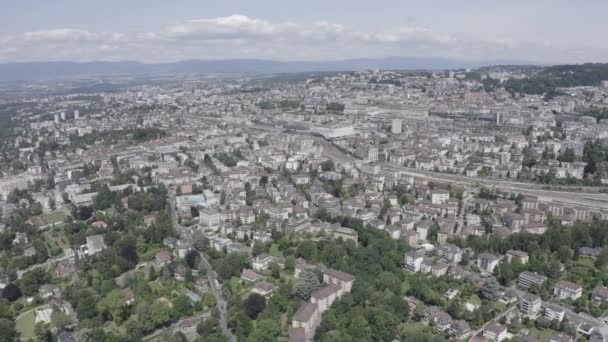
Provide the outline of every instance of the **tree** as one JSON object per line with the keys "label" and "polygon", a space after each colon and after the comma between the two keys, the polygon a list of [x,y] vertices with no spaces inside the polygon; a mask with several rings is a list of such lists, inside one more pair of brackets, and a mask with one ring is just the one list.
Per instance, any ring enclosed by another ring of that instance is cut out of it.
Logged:
{"label": "tree", "polygon": [[195,269],[197,264],[198,264],[199,256],[198,252],[194,250],[191,250],[186,253],[185,258],[186,263],[190,269]]}
{"label": "tree", "polygon": [[498,276],[497,278],[501,285],[506,286],[508,286],[511,281],[515,278],[515,273],[510,263],[502,262],[498,268]]}
{"label": "tree", "polygon": [[320,283],[318,277],[313,271],[309,270],[305,270],[300,273],[300,277],[296,281],[294,289],[294,294],[298,297],[303,300],[307,300],[311,297],[309,296],[320,287]]}
{"label": "tree", "polygon": [[280,279],[280,276],[281,268],[279,264],[275,262],[273,262],[270,264],[271,276],[275,279]]}
{"label": "tree", "polygon": [[321,165],[322,171],[333,171],[335,168],[334,164],[332,160],[326,160],[328,161],[324,161]]}
{"label": "tree", "polygon": [[547,277],[555,279],[559,278],[560,275],[562,270],[562,266],[559,261],[555,260],[550,263],[546,269],[545,274]]}
{"label": "tree", "polygon": [[264,176],[266,175],[262,176],[261,176],[259,180],[259,184],[261,187],[265,187],[268,183],[269,179],[268,181],[268,176]]}
{"label": "tree", "polygon": [[574,162],[576,157],[575,154],[575,152],[573,148],[568,148],[560,155],[559,160],[559,161],[564,162]]}
{"label": "tree", "polygon": [[280,329],[277,321],[269,319],[265,319],[257,322],[256,327],[253,333],[249,337],[247,341],[254,342],[274,342],[279,334],[280,333]]}
{"label": "tree", "polygon": [[114,289],[107,294],[98,304],[98,308],[100,312],[109,314],[113,321],[120,323],[122,320],[122,314],[124,309],[125,297],[124,292],[119,289]]}
{"label": "tree", "polygon": [[381,308],[374,308],[367,312],[367,317],[369,321],[371,329],[372,334],[377,340],[390,341],[395,337],[398,323],[390,313],[380,307]]}
{"label": "tree", "polygon": [[260,241],[255,241],[252,248],[252,256],[254,256],[254,257],[263,253],[266,251],[266,244]]}
{"label": "tree", "polygon": [[482,297],[491,301],[494,301],[498,299],[498,292],[500,288],[500,286],[497,281],[493,278],[489,278],[485,283],[483,287],[480,289],[480,293]]}
{"label": "tree", "polygon": [[2,318],[0,320],[0,341],[13,341],[16,336],[15,325],[13,321],[8,319]]}
{"label": "tree", "polygon": [[34,330],[35,334],[39,341],[46,341],[51,342],[53,341],[52,334],[48,327],[45,323],[41,322],[40,322],[35,325]]}
{"label": "tree", "polygon": [[245,255],[235,253],[231,253],[220,259],[214,267],[221,281],[222,280],[229,279],[233,276],[238,276],[243,268],[247,266],[247,260]]}
{"label": "tree", "polygon": [[93,212],[93,208],[92,208],[89,206],[79,206],[77,209],[77,213],[76,215],[79,220],[83,221],[87,220],[91,217],[92,217]]}
{"label": "tree", "polygon": [[215,307],[217,304],[216,298],[211,293],[207,292],[203,295],[202,301],[203,305],[204,305],[209,308]]}
{"label": "tree", "polygon": [[605,267],[604,266],[608,265],[608,248],[604,248],[600,254],[597,258],[595,262],[595,266],[600,269],[602,269]]}
{"label": "tree", "polygon": [[187,338],[186,337],[181,331],[178,331],[172,335],[170,339],[170,342],[187,342]]}
{"label": "tree", "polygon": [[36,294],[40,286],[45,284],[49,282],[50,278],[49,274],[42,268],[34,268],[23,275],[19,282],[19,287],[25,295],[30,296]]}
{"label": "tree", "polygon": [[51,325],[59,331],[62,331],[70,322],[70,317],[66,314],[60,311],[58,311],[54,310],[51,315]]}
{"label": "tree", "polygon": [[317,250],[316,245],[313,241],[309,240],[304,240],[299,243],[299,244],[295,252],[295,258],[300,257],[306,260],[311,260],[313,259],[315,255]]}
{"label": "tree", "polygon": [[251,331],[253,327],[252,322],[248,315],[242,311],[239,311],[236,316],[234,320],[235,324],[235,333],[239,336],[238,340],[245,340],[246,336],[250,335]]}
{"label": "tree", "polygon": [[245,311],[249,317],[253,320],[255,320],[260,312],[262,312],[266,307],[266,298],[256,293],[251,293],[244,303],[244,307]]}
{"label": "tree", "polygon": [[564,263],[570,260],[573,256],[573,251],[567,246],[563,245],[558,249],[557,254],[561,262]]}
{"label": "tree", "polygon": [[2,292],[2,297],[5,298],[11,302],[12,302],[18,299],[22,296],[21,290],[15,285],[11,283],[6,286]]}
{"label": "tree", "polygon": [[189,298],[185,295],[179,295],[174,301],[174,309],[178,312],[179,312],[181,316],[188,316],[192,314],[193,309],[192,304]]}
{"label": "tree", "polygon": [[371,329],[367,320],[363,315],[359,314],[350,320],[348,331],[351,336],[356,336],[358,341],[371,341],[372,339],[371,333]]}

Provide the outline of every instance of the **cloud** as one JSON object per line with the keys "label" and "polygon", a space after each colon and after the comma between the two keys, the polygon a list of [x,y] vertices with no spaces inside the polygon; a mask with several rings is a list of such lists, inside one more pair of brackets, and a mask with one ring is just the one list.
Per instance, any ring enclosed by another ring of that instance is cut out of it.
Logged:
{"label": "cloud", "polygon": [[359,34],[359,37],[365,41],[370,43],[385,44],[448,44],[454,41],[454,38],[446,34],[438,33],[428,28],[420,27],[397,27],[388,30],[377,32]]}
{"label": "cloud", "polygon": [[[278,22],[236,14],[224,17],[191,19],[173,22],[158,30],[143,32],[97,32],[82,28],[57,28],[0,36],[0,61],[65,60],[119,60],[130,59],[148,62],[161,62],[197,58],[213,59],[255,57],[283,60],[296,59],[342,59],[356,57],[377,57],[401,55],[408,56],[436,56],[466,59],[515,59],[544,60],[558,54],[559,47],[541,42],[523,42],[503,37],[491,41],[453,35],[427,27],[415,26],[403,26],[364,30],[346,27],[338,23],[322,20],[310,23]],[[594,49],[585,49],[592,57],[598,56]],[[584,52],[579,51],[575,57],[579,60]]]}
{"label": "cloud", "polygon": [[23,33],[23,39],[28,42],[32,42],[36,43],[40,42],[44,43],[53,42],[84,41],[95,41],[99,39],[99,35],[86,30],[64,28],[62,29],[42,30]]}
{"label": "cloud", "polygon": [[241,15],[231,15],[233,16],[205,19],[196,19],[184,21],[167,27],[166,32],[167,36],[175,38],[199,40],[228,39],[238,39],[254,37],[262,37],[271,35],[276,32],[277,27],[269,22],[261,19],[254,19]]}

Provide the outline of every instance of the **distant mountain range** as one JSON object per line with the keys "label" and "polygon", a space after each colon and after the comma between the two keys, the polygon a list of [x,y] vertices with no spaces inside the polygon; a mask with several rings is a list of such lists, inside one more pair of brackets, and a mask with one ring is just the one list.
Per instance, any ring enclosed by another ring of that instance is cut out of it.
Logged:
{"label": "distant mountain range", "polygon": [[192,73],[247,74],[260,74],[302,72],[353,71],[372,69],[405,70],[430,70],[472,68],[493,65],[528,65],[534,63],[519,61],[480,61],[474,62],[443,58],[405,57],[388,57],[386,58],[367,58],[332,61],[301,61],[285,62],[257,59],[203,60],[188,60],[170,63],[147,64],[133,61],[109,62],[33,62],[0,64],[0,81],[37,80],[45,80],[83,76],[106,75],[135,75],[177,73],[183,74]]}

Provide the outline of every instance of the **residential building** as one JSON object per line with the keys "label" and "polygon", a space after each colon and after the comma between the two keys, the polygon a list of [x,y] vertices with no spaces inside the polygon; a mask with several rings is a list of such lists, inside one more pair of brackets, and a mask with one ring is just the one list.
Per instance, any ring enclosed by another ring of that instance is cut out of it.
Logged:
{"label": "residential building", "polygon": [[499,342],[505,340],[507,337],[507,328],[497,323],[489,323],[483,330],[483,337],[489,341],[495,341]]}
{"label": "residential building", "polygon": [[527,289],[533,285],[538,287],[542,286],[542,285],[547,278],[544,276],[534,272],[524,271],[519,274],[517,283],[518,287],[523,289]]}
{"label": "residential building", "polygon": [[498,265],[500,261],[500,257],[487,253],[480,253],[478,256],[477,264],[480,269],[488,273],[492,273],[494,270]]}
{"label": "residential building", "polygon": [[529,257],[527,253],[522,251],[514,250],[508,250],[506,254],[508,264],[512,262],[512,260],[517,260],[522,264],[527,264],[529,260]]}
{"label": "residential building", "polygon": [[413,272],[418,272],[421,270],[421,266],[425,256],[417,252],[412,251],[405,254],[405,268],[410,271]]}
{"label": "residential building", "polygon": [[569,281],[563,280],[559,280],[555,286],[554,291],[554,295],[555,295],[562,299],[568,299],[575,300],[581,297],[583,292],[583,288],[579,285]]}
{"label": "residential building", "polygon": [[437,248],[435,252],[437,256],[438,256],[448,261],[453,263],[457,263],[461,261],[462,259],[462,250],[458,247],[454,245],[450,244],[446,244]]}
{"label": "residential building", "polygon": [[542,301],[540,296],[533,294],[529,293],[525,293],[522,297],[519,303],[519,311],[525,316],[531,319],[536,319],[541,311],[541,307]]}
{"label": "residential building", "polygon": [[556,320],[560,322],[564,319],[565,315],[565,309],[557,305],[550,303],[544,303],[543,306],[543,317],[550,321]]}

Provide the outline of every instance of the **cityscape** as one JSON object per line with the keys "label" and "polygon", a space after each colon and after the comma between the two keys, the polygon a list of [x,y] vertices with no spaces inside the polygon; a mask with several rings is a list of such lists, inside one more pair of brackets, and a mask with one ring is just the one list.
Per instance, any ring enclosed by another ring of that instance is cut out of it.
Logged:
{"label": "cityscape", "polygon": [[[422,38],[432,36],[432,44],[470,44],[472,52],[478,40],[448,37],[420,28],[366,33],[327,22],[306,25],[235,15],[212,19],[196,19],[170,24],[164,37],[152,33],[141,41],[112,34],[77,33],[84,50],[72,49],[73,58],[63,56],[74,30],[0,35],[0,341],[117,342],[244,341],[248,342],[369,341],[437,342],[444,341],[536,341],[541,342],[608,341],[608,66],[598,50],[580,50],[583,61],[555,50],[488,50],[488,56],[432,53],[427,59]],[[285,58],[258,54],[255,48],[199,59],[192,49],[173,59],[154,55],[155,44],[181,44],[172,36],[195,36],[235,49],[249,39],[285,49]],[[329,51],[326,40],[354,48],[343,55],[301,55],[293,47]],[[412,57],[388,57],[395,31],[400,44],[412,44]],[[377,53],[359,54],[354,39],[377,45]],[[126,46],[139,48],[137,63],[122,60]],[[111,42],[126,45],[92,52],[86,46]],[[22,25],[10,18],[6,33]],[[555,10],[576,10],[560,1]],[[103,50],[117,51],[116,57],[100,54]],[[355,6],[346,17],[367,7]]]}

